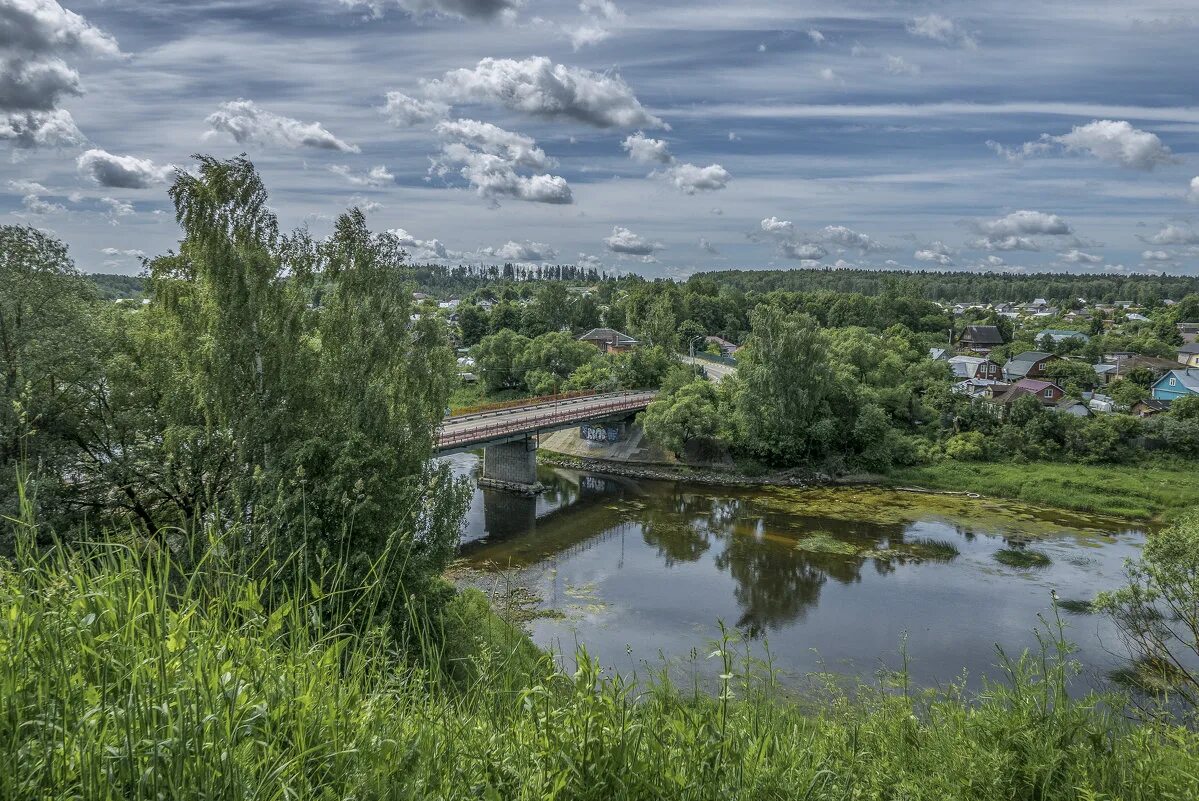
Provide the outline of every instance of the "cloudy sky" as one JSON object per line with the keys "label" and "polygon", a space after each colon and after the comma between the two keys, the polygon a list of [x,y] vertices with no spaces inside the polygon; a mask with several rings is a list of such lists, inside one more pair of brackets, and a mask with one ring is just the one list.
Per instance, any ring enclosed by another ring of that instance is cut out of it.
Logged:
{"label": "cloudy sky", "polygon": [[353,204],[364,209],[373,228],[396,230],[419,260],[575,262],[674,278],[705,269],[854,265],[948,269],[1199,273],[1199,4],[1192,0],[1078,0],[917,2],[906,0],[654,0],[67,0],[0,0],[0,219],[55,231],[85,271],[138,272],[140,255],[166,252],[179,237],[165,189],[174,169],[192,166],[191,154],[248,155],[262,171],[283,226],[327,233],[334,215]]}

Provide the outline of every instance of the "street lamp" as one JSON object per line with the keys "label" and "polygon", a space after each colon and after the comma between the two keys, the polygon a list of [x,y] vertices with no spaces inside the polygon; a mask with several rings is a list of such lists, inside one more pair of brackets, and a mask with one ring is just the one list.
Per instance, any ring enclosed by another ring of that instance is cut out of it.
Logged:
{"label": "street lamp", "polygon": [[706,339],[706,335],[698,335],[691,338],[689,342],[689,354],[691,358],[695,358],[695,352],[694,345],[696,341],[702,339]]}

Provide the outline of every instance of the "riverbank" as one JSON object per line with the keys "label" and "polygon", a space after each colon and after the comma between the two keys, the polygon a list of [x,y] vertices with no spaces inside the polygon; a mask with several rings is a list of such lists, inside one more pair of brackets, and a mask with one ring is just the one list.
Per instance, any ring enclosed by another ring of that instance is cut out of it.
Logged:
{"label": "riverbank", "polygon": [[732,468],[671,464],[656,464],[581,457],[542,449],[538,458],[545,464],[577,470],[651,480],[682,481],[705,485],[742,487],[765,486],[876,485],[897,489],[986,496],[1134,521],[1156,523],[1170,522],[1187,509],[1199,506],[1199,466],[1181,462],[1160,462],[1143,465],[1107,466],[1055,463],[969,463],[949,461],[927,466],[896,469],[885,475],[864,473],[836,476],[801,468],[750,475]]}
{"label": "riverbank", "polygon": [[972,463],[948,461],[932,465],[894,470],[881,481],[891,487],[914,485],[937,490],[963,491],[1083,512],[1158,523],[1171,521],[1199,504],[1199,464],[1165,461],[1131,465],[1108,466],[1037,462],[1025,463]]}

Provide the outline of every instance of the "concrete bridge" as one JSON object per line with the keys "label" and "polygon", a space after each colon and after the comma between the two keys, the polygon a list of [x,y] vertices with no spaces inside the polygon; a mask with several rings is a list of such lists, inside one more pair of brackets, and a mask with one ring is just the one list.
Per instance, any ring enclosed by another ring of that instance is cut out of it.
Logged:
{"label": "concrete bridge", "polygon": [[438,432],[437,451],[443,455],[480,448],[484,449],[482,484],[524,492],[536,492],[536,451],[540,435],[590,422],[623,419],[645,409],[657,394],[657,390],[633,390],[617,392],[545,397],[446,418]]}

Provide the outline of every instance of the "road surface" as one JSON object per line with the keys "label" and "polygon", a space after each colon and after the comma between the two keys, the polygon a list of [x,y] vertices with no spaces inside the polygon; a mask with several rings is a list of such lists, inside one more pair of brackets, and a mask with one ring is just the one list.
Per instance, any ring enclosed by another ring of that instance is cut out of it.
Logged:
{"label": "road surface", "polygon": [[685,356],[681,356],[682,360],[686,363],[701,366],[704,370],[707,377],[714,382],[718,382],[727,377],[736,374],[736,367],[695,357]]}

